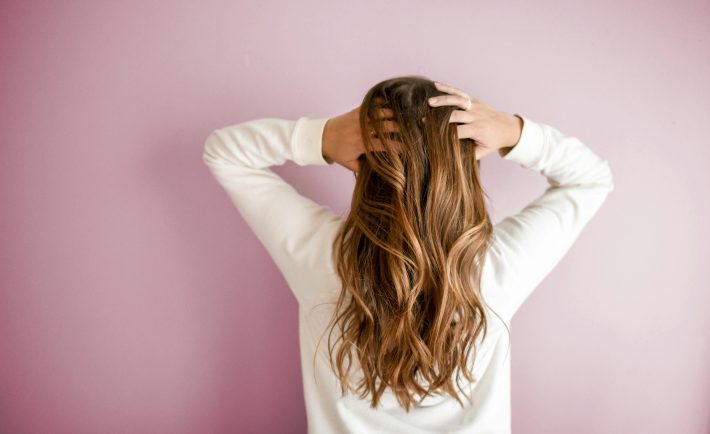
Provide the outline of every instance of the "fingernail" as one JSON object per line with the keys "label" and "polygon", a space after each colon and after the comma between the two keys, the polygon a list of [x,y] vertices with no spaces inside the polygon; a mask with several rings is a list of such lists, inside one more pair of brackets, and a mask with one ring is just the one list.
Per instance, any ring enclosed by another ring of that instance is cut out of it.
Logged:
{"label": "fingernail", "polygon": [[428,99],[429,103],[436,103],[437,99],[434,97]]}

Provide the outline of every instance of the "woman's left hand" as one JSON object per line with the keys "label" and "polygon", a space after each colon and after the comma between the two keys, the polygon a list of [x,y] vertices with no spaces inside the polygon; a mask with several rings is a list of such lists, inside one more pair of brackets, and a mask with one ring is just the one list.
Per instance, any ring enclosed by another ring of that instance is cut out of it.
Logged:
{"label": "woman's left hand", "polygon": [[459,110],[452,111],[449,122],[457,124],[457,134],[459,139],[469,138],[474,141],[476,158],[478,161],[484,156],[497,150],[502,157],[520,140],[524,123],[523,118],[516,114],[511,114],[497,110],[480,100],[472,97],[462,90],[455,87],[435,82],[436,89],[447,94],[429,98],[429,105],[435,107],[449,105],[458,106]]}

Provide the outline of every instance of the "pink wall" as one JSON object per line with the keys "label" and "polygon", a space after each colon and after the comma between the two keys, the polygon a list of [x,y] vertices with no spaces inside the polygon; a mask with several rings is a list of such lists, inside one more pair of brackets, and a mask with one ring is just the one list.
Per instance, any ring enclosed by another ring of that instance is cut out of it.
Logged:
{"label": "pink wall", "polygon": [[[416,73],[456,85],[503,111],[516,111],[577,136],[611,162],[616,189],[566,257],[533,294],[513,322],[513,428],[518,433],[707,433],[710,429],[710,290],[708,268],[710,70],[710,5],[700,1],[641,1],[553,2],[532,2],[211,2],[129,1],[4,2],[0,10],[0,374],[0,433],[304,433],[306,425],[298,354],[297,305],[275,266],[201,162],[202,143],[212,129],[258,117],[333,116],[356,106],[370,85],[390,76]],[[489,156],[483,169],[495,220],[536,197],[545,186],[541,177]],[[305,194],[345,214],[353,182],[352,175],[340,166],[302,169],[290,163],[276,170]]]}

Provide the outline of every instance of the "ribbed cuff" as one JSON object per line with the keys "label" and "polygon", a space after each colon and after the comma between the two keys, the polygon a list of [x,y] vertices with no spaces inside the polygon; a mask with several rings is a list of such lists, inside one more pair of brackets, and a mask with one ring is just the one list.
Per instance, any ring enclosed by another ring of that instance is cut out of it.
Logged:
{"label": "ribbed cuff", "polygon": [[297,120],[292,139],[293,153],[293,161],[297,164],[302,166],[309,165],[326,165],[330,164],[325,159],[322,153],[322,141],[324,128],[328,118],[314,118],[302,117]]}
{"label": "ribbed cuff", "polygon": [[520,138],[516,145],[502,158],[508,160],[516,162],[526,167],[531,167],[538,162],[543,151],[544,139],[543,131],[541,125],[530,119],[519,114],[516,114],[523,119],[523,126]]}

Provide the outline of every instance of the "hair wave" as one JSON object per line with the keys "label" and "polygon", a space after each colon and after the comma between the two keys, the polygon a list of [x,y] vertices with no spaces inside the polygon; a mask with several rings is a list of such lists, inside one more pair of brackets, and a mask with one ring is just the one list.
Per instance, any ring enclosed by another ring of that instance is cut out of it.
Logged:
{"label": "hair wave", "polygon": [[[463,406],[453,384],[462,392],[461,375],[471,383],[477,380],[467,366],[472,351],[475,360],[477,338],[486,336],[488,325],[480,285],[485,253],[490,244],[493,227],[486,206],[473,139],[458,139],[456,124],[448,122],[455,106],[430,107],[428,97],[445,94],[436,88],[432,80],[419,76],[405,76],[383,80],[367,92],[360,107],[359,119],[362,132],[374,131],[384,147],[375,149],[369,135],[363,133],[365,151],[356,180],[350,211],[340,227],[333,244],[334,262],[343,286],[327,329],[329,362],[340,382],[342,395],[353,389],[363,399],[372,394],[371,407],[375,408],[388,386],[406,412],[416,402],[439,391],[451,395]],[[376,111],[380,108],[391,108],[401,131],[386,134]],[[350,373],[354,357],[359,363],[363,376],[354,388],[350,383]],[[332,343],[331,336],[338,327],[337,339]]]}

